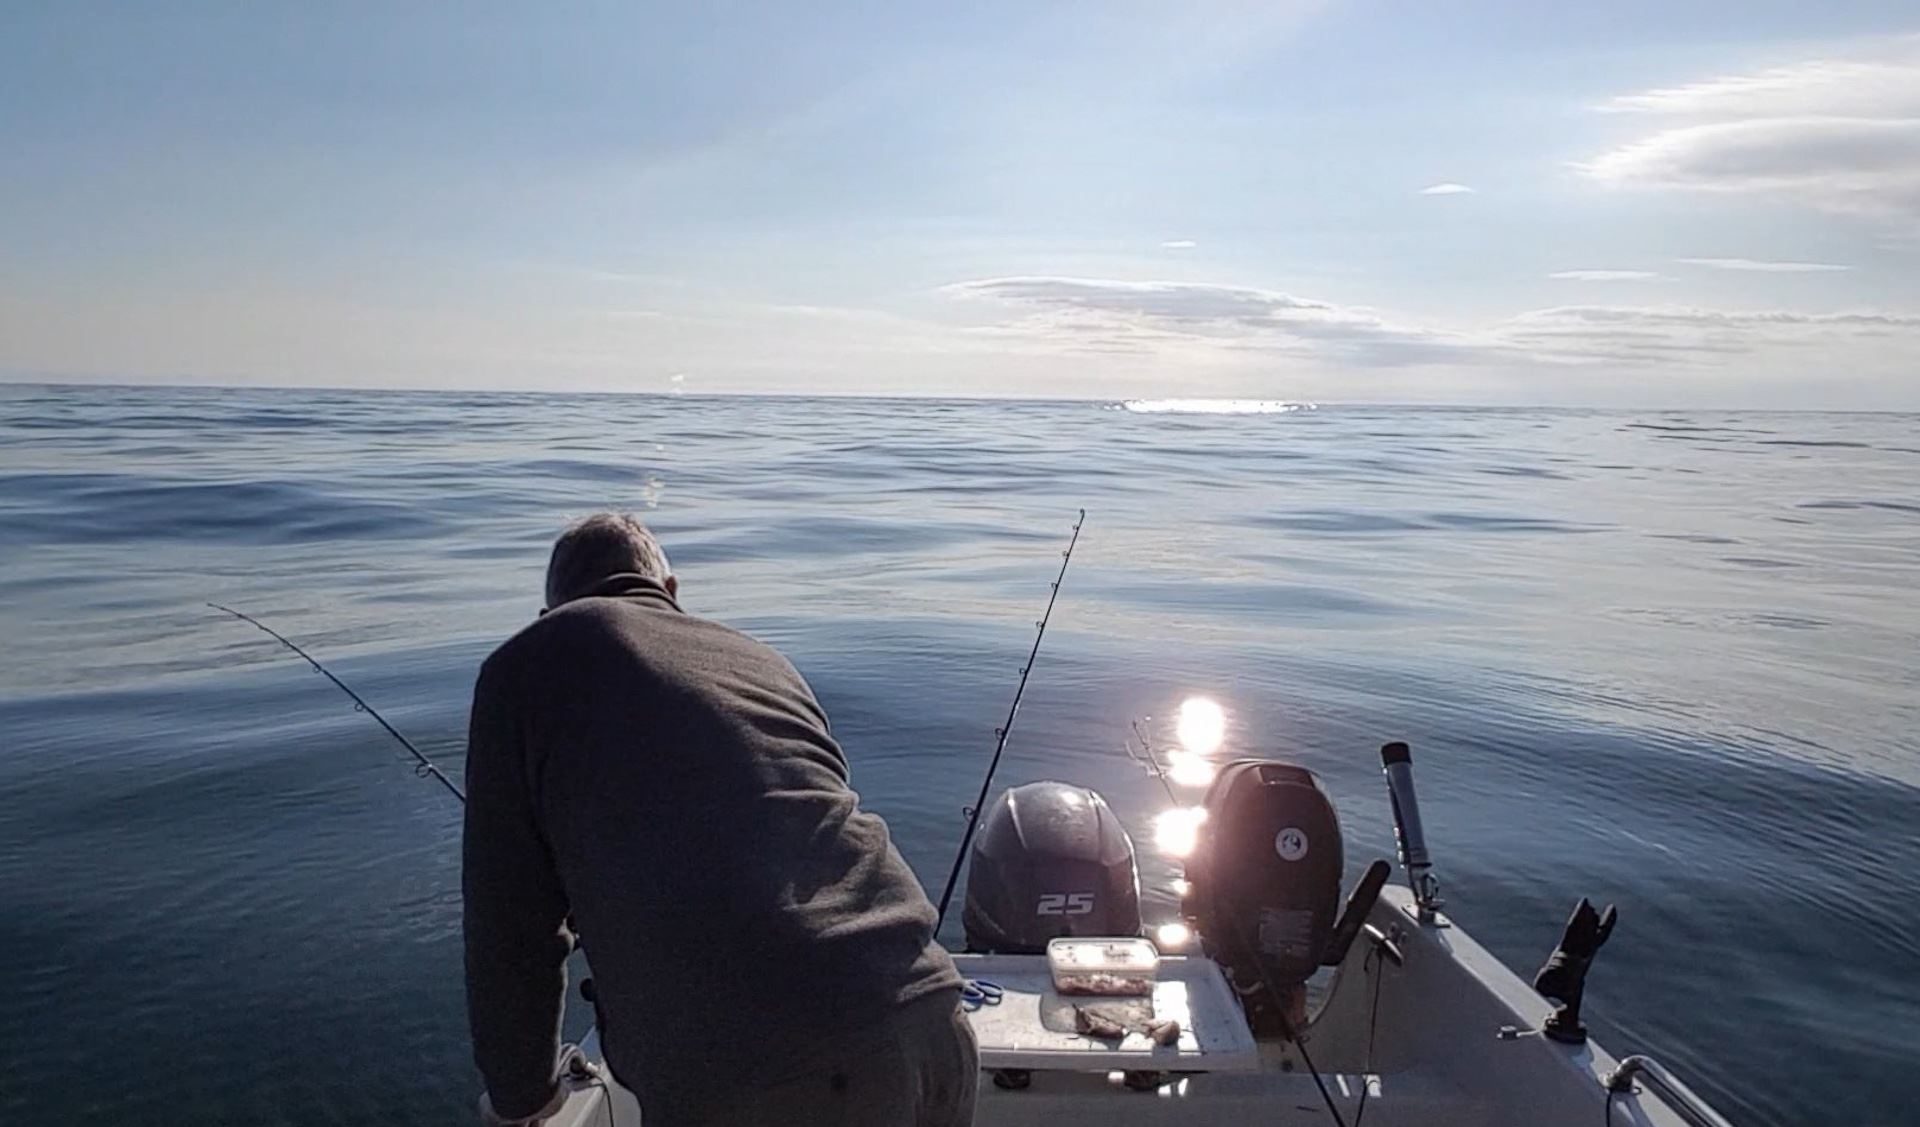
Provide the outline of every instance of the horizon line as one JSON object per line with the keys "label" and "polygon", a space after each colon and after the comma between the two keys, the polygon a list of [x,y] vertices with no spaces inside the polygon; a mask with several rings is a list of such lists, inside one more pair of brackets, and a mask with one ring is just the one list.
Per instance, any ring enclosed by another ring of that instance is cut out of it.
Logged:
{"label": "horizon line", "polygon": [[0,372],[0,387],[86,388],[108,390],[181,390],[345,393],[350,394],[591,396],[672,399],[772,399],[1027,404],[1103,404],[1119,406],[1134,402],[1265,402],[1298,404],[1308,409],[1346,408],[1519,411],[1540,410],[1636,413],[1703,411],[1792,414],[1847,414],[1920,415],[1920,408],[1787,407],[1651,405],[1631,406],[1564,403],[1495,403],[1434,401],[1312,400],[1273,396],[1134,395],[1130,396],[1030,396],[896,392],[704,391],[581,388],[561,390],[489,387],[362,386],[296,383],[234,383],[190,378],[129,382],[122,377],[26,377]]}

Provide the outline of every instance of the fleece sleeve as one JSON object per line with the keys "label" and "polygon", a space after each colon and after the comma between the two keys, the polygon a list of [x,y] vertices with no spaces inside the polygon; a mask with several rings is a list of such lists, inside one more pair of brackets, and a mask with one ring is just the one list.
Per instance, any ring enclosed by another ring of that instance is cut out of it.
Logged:
{"label": "fleece sleeve", "polygon": [[472,708],[466,770],[468,796],[463,837],[463,921],[468,1012],[475,1059],[496,1113],[507,1120],[531,1115],[546,1105],[555,1090],[555,1073],[571,937],[566,926],[567,902],[534,814],[522,722],[512,683],[490,659],[477,682]]}

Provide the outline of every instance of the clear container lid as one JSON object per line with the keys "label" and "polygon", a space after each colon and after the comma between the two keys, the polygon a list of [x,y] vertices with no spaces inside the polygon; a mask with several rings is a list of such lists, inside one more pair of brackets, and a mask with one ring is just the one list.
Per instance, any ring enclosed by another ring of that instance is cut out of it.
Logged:
{"label": "clear container lid", "polygon": [[1150,994],[1157,975],[1160,954],[1150,940],[1137,937],[1072,937],[1051,939],[1046,950],[1054,988],[1062,994],[1098,994],[1129,995]]}

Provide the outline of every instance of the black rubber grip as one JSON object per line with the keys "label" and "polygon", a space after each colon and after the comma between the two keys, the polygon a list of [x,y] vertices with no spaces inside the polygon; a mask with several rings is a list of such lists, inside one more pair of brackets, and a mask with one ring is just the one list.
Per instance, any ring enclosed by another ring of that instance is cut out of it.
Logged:
{"label": "black rubber grip", "polygon": [[1384,860],[1376,860],[1371,864],[1353,890],[1322,954],[1322,965],[1333,966],[1343,962],[1366,921],[1381,891],[1391,874],[1391,864]]}
{"label": "black rubber grip", "polygon": [[1381,755],[1383,766],[1391,766],[1395,764],[1411,764],[1411,750],[1409,745],[1404,742],[1395,741],[1384,744],[1381,749]]}

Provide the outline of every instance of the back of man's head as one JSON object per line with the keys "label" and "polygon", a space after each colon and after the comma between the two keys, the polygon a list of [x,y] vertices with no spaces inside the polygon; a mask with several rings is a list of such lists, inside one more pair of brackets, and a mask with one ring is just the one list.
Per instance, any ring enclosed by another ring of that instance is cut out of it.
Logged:
{"label": "back of man's head", "polygon": [[633,574],[656,581],[672,592],[676,586],[664,551],[650,530],[638,519],[626,513],[606,512],[593,514],[570,525],[555,541],[546,576],[546,607],[550,610],[581,596],[614,575]]}

